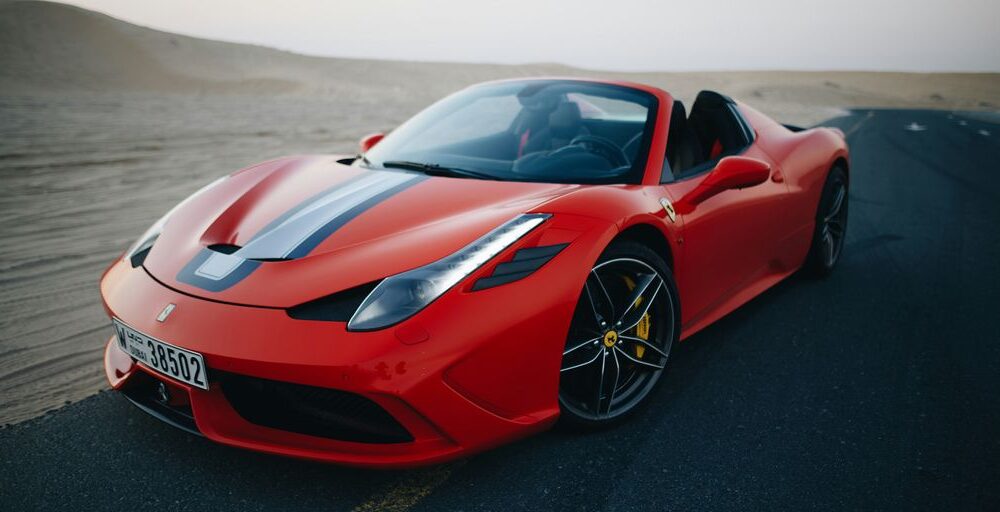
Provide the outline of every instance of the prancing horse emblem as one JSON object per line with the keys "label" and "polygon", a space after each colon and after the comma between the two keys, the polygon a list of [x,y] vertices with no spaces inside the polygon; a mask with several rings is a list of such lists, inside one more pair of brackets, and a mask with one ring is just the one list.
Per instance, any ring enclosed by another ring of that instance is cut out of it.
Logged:
{"label": "prancing horse emblem", "polygon": [[665,198],[661,198],[659,201],[665,212],[667,216],[672,223],[676,221],[676,213],[674,208],[672,204],[669,199]]}
{"label": "prancing horse emblem", "polygon": [[161,323],[165,321],[176,307],[176,305],[170,302],[161,312],[157,317],[156,320]]}

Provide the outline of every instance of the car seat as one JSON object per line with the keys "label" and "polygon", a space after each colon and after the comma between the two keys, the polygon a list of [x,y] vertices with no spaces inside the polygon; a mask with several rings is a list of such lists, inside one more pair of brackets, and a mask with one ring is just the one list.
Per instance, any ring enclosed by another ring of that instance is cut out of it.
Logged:
{"label": "car seat", "polygon": [[527,139],[519,148],[519,156],[533,152],[554,150],[566,146],[574,138],[580,135],[586,135],[590,133],[583,124],[580,108],[575,102],[563,101],[548,115],[548,125],[535,133],[527,136],[522,135],[522,140]]}
{"label": "car seat", "polygon": [[668,132],[668,139],[666,151],[666,158],[675,174],[694,166],[701,161],[700,156],[702,152],[699,140],[687,118],[685,108],[680,101],[675,100],[673,104]]}

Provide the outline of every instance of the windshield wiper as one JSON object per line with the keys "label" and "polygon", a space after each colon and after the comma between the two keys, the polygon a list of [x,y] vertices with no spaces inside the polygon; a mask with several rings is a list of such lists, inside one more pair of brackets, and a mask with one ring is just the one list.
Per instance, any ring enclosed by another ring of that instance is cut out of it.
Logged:
{"label": "windshield wiper", "polygon": [[383,168],[395,168],[419,171],[432,176],[460,177],[493,180],[497,177],[484,173],[471,170],[452,167],[448,167],[433,163],[426,163],[398,160],[400,161],[386,161],[381,163]]}

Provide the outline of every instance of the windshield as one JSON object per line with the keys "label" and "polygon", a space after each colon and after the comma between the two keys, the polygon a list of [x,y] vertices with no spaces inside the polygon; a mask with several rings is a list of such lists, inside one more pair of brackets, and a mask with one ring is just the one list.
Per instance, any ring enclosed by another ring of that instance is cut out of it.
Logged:
{"label": "windshield", "polygon": [[402,168],[444,175],[514,181],[531,181],[569,183],[640,183],[655,120],[656,98],[648,93],[623,86],[566,80],[531,80],[480,85],[458,92],[429,107],[402,125],[373,147],[358,164],[374,168]]}

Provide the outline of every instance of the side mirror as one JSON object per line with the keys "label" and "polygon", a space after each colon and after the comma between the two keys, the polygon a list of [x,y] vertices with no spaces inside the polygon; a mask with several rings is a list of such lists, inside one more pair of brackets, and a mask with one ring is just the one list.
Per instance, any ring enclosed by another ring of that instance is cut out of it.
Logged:
{"label": "side mirror", "polygon": [[360,140],[359,147],[359,154],[364,154],[373,147],[384,138],[385,134],[380,132],[376,133],[372,133],[365,136]]}
{"label": "side mirror", "polygon": [[754,158],[739,156],[731,156],[721,159],[714,169],[707,175],[701,183],[682,197],[677,206],[680,214],[693,210],[696,205],[726,190],[747,188],[763,183],[770,177],[771,168],[768,163]]}

